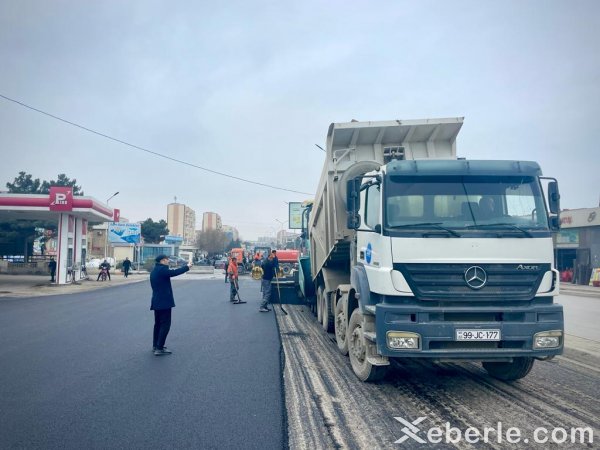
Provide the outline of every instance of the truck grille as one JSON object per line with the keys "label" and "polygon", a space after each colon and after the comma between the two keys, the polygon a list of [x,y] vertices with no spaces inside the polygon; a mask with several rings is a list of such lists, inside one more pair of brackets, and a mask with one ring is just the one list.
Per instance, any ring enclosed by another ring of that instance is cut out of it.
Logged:
{"label": "truck grille", "polygon": [[[394,264],[393,269],[401,272],[407,281],[417,299],[425,301],[492,301],[500,299],[515,301],[529,301],[534,297],[545,273],[550,270],[550,264],[534,264],[530,265],[512,264],[474,264]],[[468,286],[465,275],[469,269],[472,276],[474,267],[478,268],[476,272],[479,279],[485,277],[485,282],[481,288],[475,284],[475,288]]]}

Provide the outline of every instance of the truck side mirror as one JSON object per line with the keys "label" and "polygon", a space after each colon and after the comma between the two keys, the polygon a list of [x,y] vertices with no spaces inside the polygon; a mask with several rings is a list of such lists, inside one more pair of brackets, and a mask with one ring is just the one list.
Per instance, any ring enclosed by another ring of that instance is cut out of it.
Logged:
{"label": "truck side mirror", "polygon": [[549,219],[549,226],[552,231],[559,231],[560,229],[560,223],[559,216],[551,216]]}
{"label": "truck side mirror", "polygon": [[558,184],[555,180],[548,183],[548,200],[550,212],[553,214],[559,214],[560,210],[560,196],[558,188]]}
{"label": "truck side mirror", "polygon": [[360,196],[361,178],[354,178],[347,182],[346,200],[347,218],[347,228],[352,229],[359,229],[361,220],[358,213],[360,206]]}

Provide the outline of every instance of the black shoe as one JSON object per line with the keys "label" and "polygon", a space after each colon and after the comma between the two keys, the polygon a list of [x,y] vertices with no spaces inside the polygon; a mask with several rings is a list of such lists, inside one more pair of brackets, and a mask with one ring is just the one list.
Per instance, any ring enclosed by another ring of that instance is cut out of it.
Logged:
{"label": "black shoe", "polygon": [[154,350],[154,355],[156,356],[167,355],[173,353],[165,347],[161,348],[163,349],[158,349]]}

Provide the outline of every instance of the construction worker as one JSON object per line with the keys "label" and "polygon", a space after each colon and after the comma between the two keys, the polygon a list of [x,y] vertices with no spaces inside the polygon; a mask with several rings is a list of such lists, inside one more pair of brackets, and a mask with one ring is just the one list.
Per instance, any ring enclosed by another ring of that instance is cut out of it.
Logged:
{"label": "construction worker", "polygon": [[230,286],[230,302],[238,303],[235,297],[237,293],[238,281],[238,272],[237,259],[236,257],[232,257],[227,270],[229,276]]}

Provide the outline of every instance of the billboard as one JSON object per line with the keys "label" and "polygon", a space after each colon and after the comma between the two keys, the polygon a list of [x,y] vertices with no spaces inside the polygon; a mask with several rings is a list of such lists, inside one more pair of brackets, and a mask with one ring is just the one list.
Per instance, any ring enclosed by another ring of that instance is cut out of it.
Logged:
{"label": "billboard", "polygon": [[174,235],[168,235],[164,237],[164,242],[165,244],[174,245],[181,245],[183,242],[183,237]]}
{"label": "billboard", "polygon": [[303,202],[289,202],[289,229],[302,229],[302,213],[306,208],[302,206]]}
{"label": "billboard", "polygon": [[137,223],[122,223],[110,222],[108,226],[108,230],[109,242],[121,244],[139,244],[141,235],[141,224]]}

